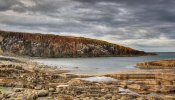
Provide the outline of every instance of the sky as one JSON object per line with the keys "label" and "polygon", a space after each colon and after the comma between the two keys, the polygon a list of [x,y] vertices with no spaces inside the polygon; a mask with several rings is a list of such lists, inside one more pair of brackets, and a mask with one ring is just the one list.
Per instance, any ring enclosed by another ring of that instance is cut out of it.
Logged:
{"label": "sky", "polygon": [[38,33],[63,35],[70,36],[78,36],[99,39],[114,43],[149,52],[175,52],[175,0],[0,0],[0,30],[14,31],[25,32],[31,32]]}

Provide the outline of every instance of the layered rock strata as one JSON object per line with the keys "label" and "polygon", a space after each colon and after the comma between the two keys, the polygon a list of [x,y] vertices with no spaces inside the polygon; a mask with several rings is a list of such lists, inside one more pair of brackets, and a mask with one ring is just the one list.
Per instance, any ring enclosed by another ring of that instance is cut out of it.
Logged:
{"label": "layered rock strata", "polygon": [[13,54],[22,56],[39,57],[90,57],[109,56],[133,56],[150,55],[150,53],[145,53],[144,51],[140,51],[130,48],[115,44],[104,41],[80,37],[63,36],[53,35],[49,35],[39,34],[35,33],[35,34],[28,33],[12,32],[0,31],[0,53],[3,54]]}
{"label": "layered rock strata", "polygon": [[139,63],[137,64],[136,67],[146,69],[175,69],[175,60],[163,60],[159,61],[154,61]]}

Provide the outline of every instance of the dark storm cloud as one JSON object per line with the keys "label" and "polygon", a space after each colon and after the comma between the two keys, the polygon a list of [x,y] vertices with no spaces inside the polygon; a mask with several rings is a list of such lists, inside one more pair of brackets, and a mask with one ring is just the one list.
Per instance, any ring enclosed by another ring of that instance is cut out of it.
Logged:
{"label": "dark storm cloud", "polygon": [[157,50],[162,50],[162,44],[170,48],[174,48],[175,37],[174,33],[175,33],[174,25],[175,19],[175,0],[0,0],[0,28],[2,29],[16,31],[44,32],[51,32],[56,34],[67,35],[86,36],[88,37],[102,39],[118,43],[137,48],[143,50],[145,49],[149,51],[152,47],[157,47]]}

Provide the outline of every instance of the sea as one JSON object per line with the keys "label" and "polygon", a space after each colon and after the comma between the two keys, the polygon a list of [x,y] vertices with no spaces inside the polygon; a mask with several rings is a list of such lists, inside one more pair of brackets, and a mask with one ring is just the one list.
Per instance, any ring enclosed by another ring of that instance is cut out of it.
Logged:
{"label": "sea", "polygon": [[157,52],[158,55],[154,56],[148,56],[130,57],[103,57],[79,58],[56,58],[38,59],[34,59],[34,61],[36,61],[40,63],[41,64],[47,65],[51,65],[57,67],[61,69],[67,70],[71,71],[68,73],[79,74],[98,74],[113,73],[121,71],[142,70],[135,67],[135,66],[137,63],[150,61],[163,60],[175,59],[175,52]]}

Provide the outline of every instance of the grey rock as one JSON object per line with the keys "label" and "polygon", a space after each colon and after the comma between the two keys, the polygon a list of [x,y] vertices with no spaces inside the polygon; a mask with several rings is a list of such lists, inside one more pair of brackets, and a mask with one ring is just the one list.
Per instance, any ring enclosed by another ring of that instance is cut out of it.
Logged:
{"label": "grey rock", "polygon": [[49,92],[46,90],[40,90],[37,92],[39,98],[40,97],[44,97],[49,95]]}
{"label": "grey rock", "polygon": [[11,97],[11,93],[3,93],[2,96],[3,94],[3,98],[10,98]]}
{"label": "grey rock", "polygon": [[42,89],[42,85],[39,85],[35,87],[35,90],[41,90]]}
{"label": "grey rock", "polygon": [[27,100],[36,100],[38,97],[38,95],[34,93],[29,94],[27,96]]}
{"label": "grey rock", "polygon": [[49,88],[49,92],[55,92],[55,88]]}
{"label": "grey rock", "polygon": [[24,91],[24,88],[14,88],[15,93],[16,92],[19,92]]}

